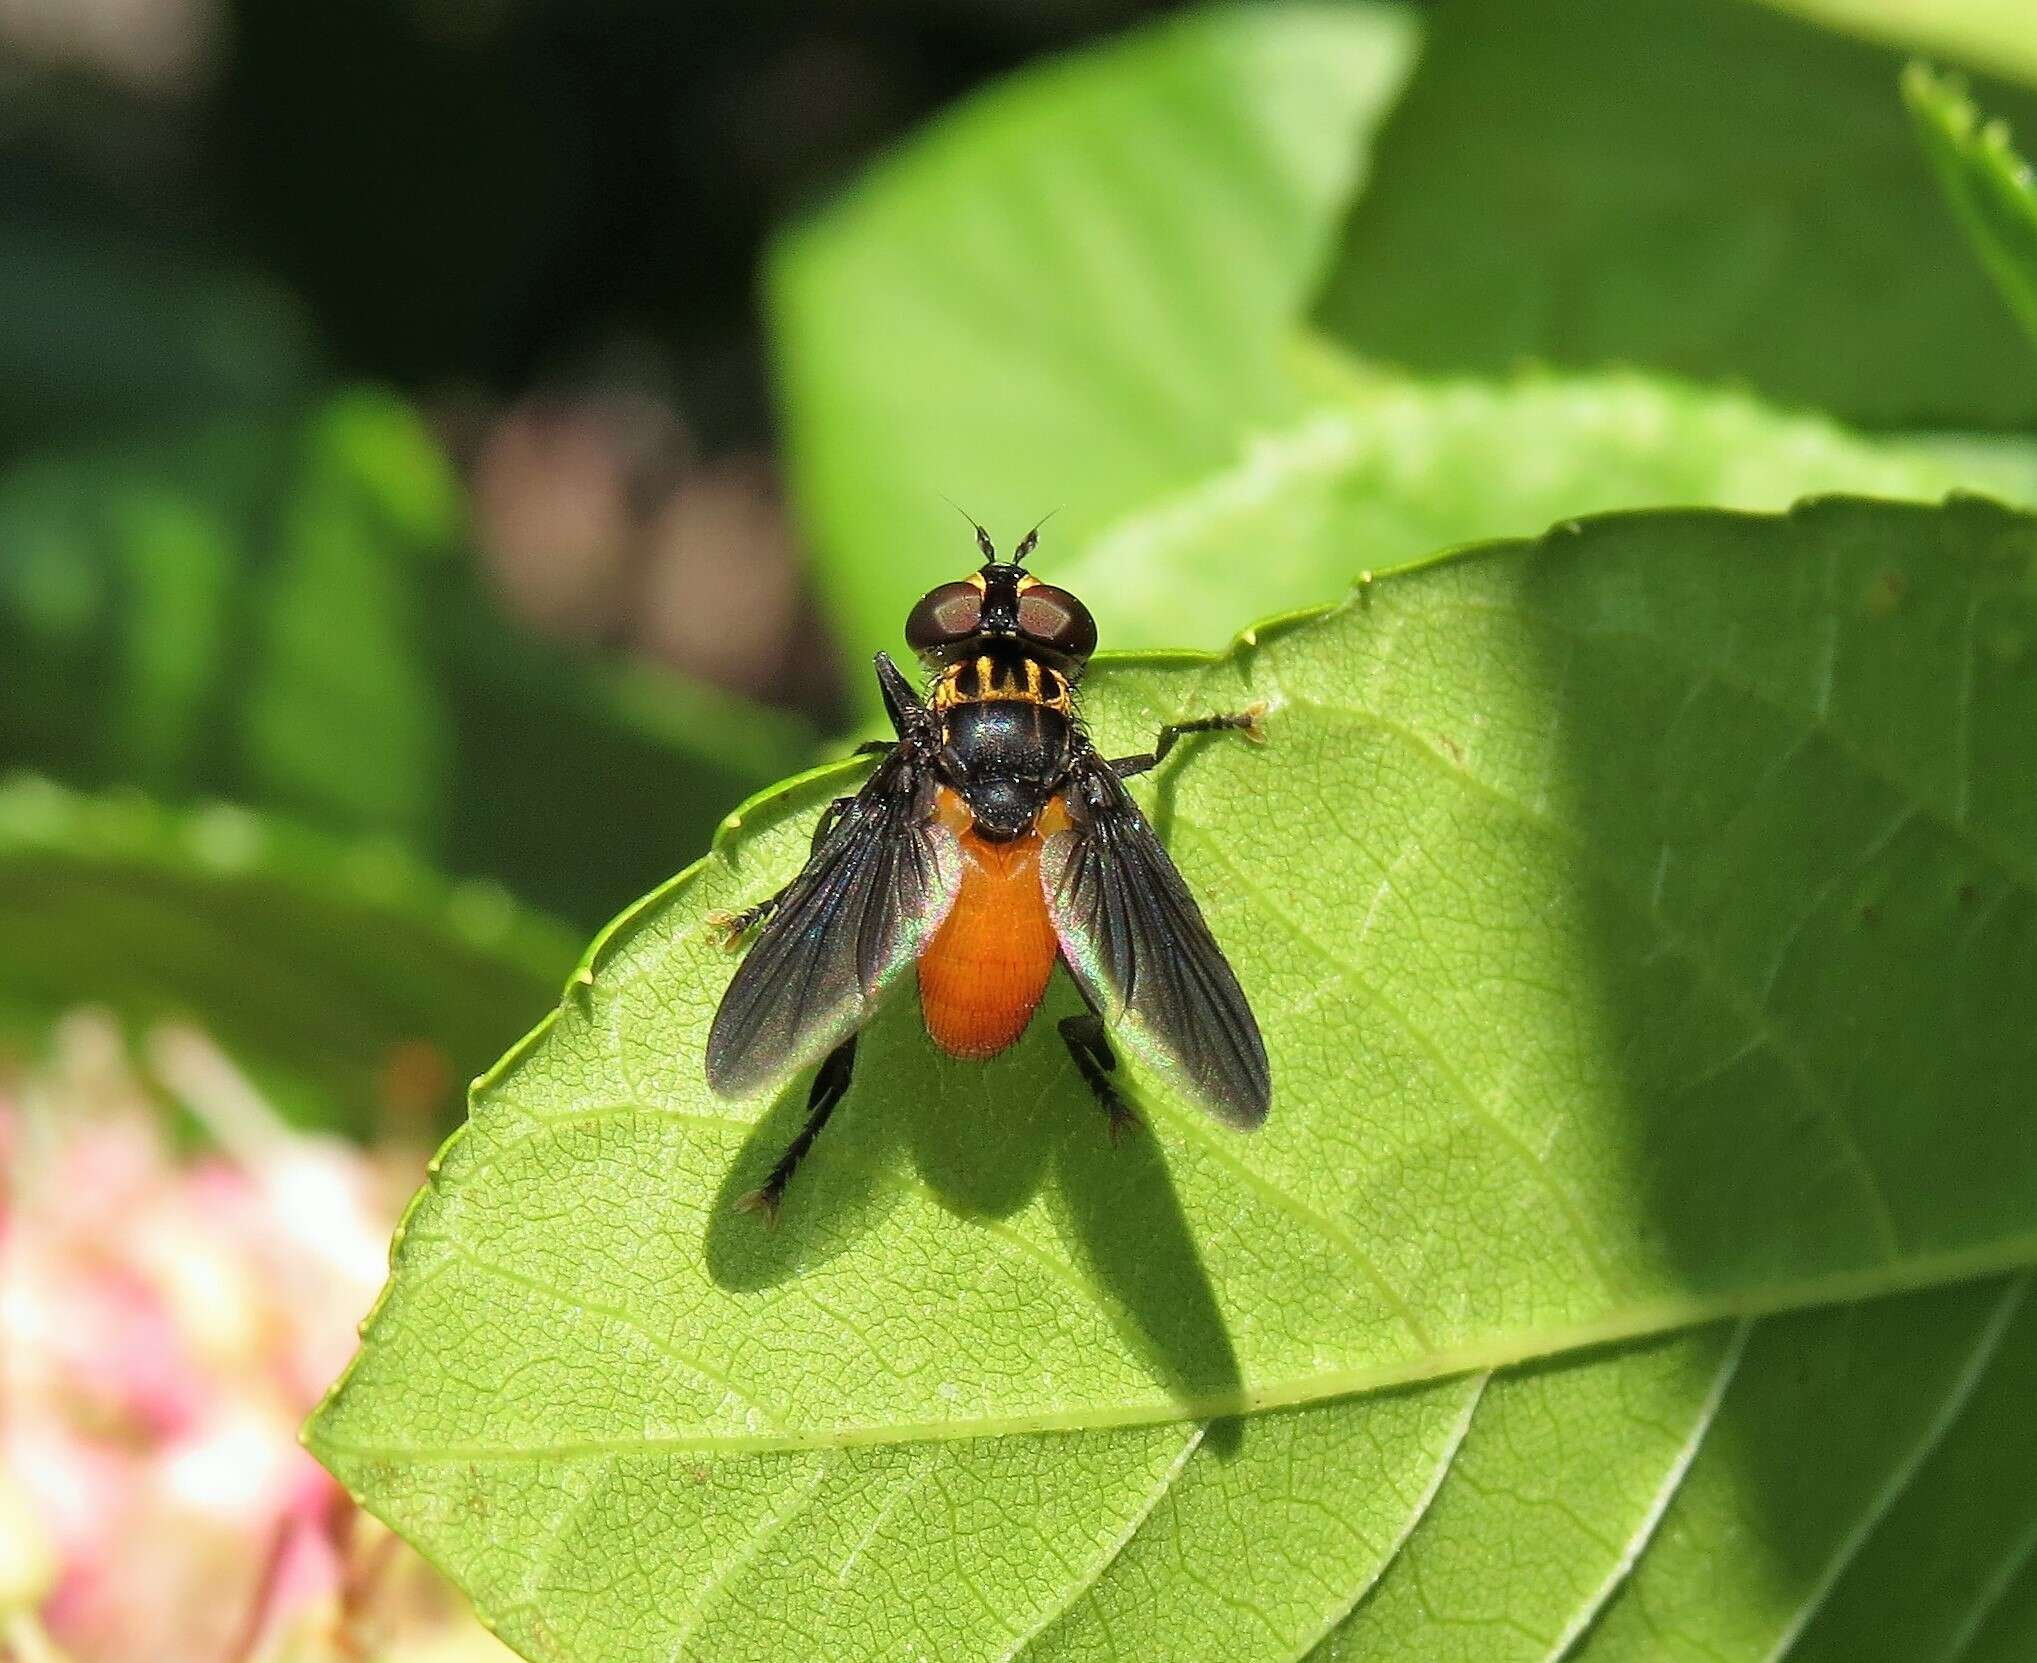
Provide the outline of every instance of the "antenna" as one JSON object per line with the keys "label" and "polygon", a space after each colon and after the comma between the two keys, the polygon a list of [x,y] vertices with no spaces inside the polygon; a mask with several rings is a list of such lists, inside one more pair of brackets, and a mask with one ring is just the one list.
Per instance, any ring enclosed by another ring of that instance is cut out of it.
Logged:
{"label": "antenna", "polygon": [[996,550],[985,528],[970,514],[951,498],[942,495],[942,500],[955,509],[973,527],[978,547],[987,564],[994,564],[997,560]]}
{"label": "antenna", "polygon": [[1042,519],[1027,533],[1014,550],[1011,559],[1011,564],[1020,565],[1035,550],[1040,529],[1060,511],[1058,507]]}

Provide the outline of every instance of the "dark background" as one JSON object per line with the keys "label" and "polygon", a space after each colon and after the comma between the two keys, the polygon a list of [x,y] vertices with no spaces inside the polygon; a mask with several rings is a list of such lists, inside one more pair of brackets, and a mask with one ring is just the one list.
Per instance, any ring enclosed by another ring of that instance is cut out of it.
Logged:
{"label": "dark background", "polygon": [[395,387],[425,409],[473,483],[477,549],[491,581],[521,614],[560,636],[638,651],[737,690],[829,720],[835,684],[776,486],[769,385],[756,299],[757,256],[775,226],[820,201],[880,149],[959,96],[1021,63],[1168,8],[1132,0],[1002,0],[815,6],[611,0],[238,0],[74,0],[59,10],[0,4],[0,305],[0,457],[287,403],[315,384],[364,379]]}

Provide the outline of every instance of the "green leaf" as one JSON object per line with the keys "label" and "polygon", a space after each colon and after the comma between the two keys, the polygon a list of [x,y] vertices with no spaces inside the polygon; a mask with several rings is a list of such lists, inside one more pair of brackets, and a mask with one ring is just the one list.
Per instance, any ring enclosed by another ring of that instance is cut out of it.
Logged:
{"label": "green leaf", "polygon": [[[1397,89],[1413,43],[1407,20],[1383,10],[1209,13],[1005,85],[940,126],[778,251],[772,286],[795,472],[851,663],[894,641],[911,601],[972,558],[945,491],[1008,537],[1058,503],[1042,560],[1091,601],[1110,647],[1219,646],[1243,618],[1334,599],[1362,566],[1381,571],[1445,545],[1538,530],[1578,514],[1654,504],[1778,509],[1808,493],[1839,491],[1934,498],[1960,486],[2025,501],[2037,496],[2037,453],[2026,443],[1873,442],[1730,390],[1712,391],[1626,372],[1431,383],[1362,366],[1326,341],[1295,349],[1292,327],[1335,211],[1363,170],[1363,140]],[[1302,131],[1355,163],[1326,168]],[[874,683],[859,674],[851,685],[874,714]]]}
{"label": "green leaf", "polygon": [[1056,543],[1078,545],[1117,515],[1234,461],[1242,433],[1292,418],[1298,407],[1277,350],[1314,283],[1334,221],[1363,167],[1362,138],[1397,91],[1415,44],[1411,18],[1389,8],[1312,5],[1203,12],[1007,81],[940,122],[823,216],[782,241],[771,263],[769,297],[795,491],[817,541],[830,610],[854,661],[891,642],[912,599],[972,557],[967,532],[943,492],[1008,541],[1052,510]]}
{"label": "green leaf", "polygon": [[443,562],[455,529],[452,479],[410,414],[386,399],[355,394],[292,424],[237,423],[206,430],[170,450],[130,449],[30,461],[0,482],[0,644],[12,672],[0,694],[0,736],[9,755],[87,785],[130,783],[167,798],[209,790],[348,829],[375,828],[430,842],[441,824],[435,789],[451,748],[444,716],[430,709],[422,666],[424,619],[414,601],[428,567]]}
{"label": "green leaf", "polygon": [[[1562,1656],[1621,1579],[1705,1441],[1740,1362],[1745,1329],[1712,1327],[1619,1350],[1522,1366],[1495,1379],[1433,1503],[1381,1581],[1310,1655],[1321,1663],[1385,1657],[1488,1659]],[[1497,1564],[1495,1548],[1511,1547]]]}
{"label": "green leaf", "polygon": [[2037,32],[2032,31],[2024,0],[1765,0],[1778,9],[1898,45],[1946,53],[1999,74],[2037,82]]}
{"label": "green leaf", "polygon": [[2037,502],[2037,448],[2009,438],[1953,449],[1919,440],[1898,443],[1864,440],[1817,417],[1782,414],[1743,394],[1702,390],[1631,374],[1566,377],[1535,373],[1501,385],[1470,381],[1424,382],[1358,369],[1329,351],[1308,355],[1296,380],[1311,393],[1309,407],[1288,427],[1252,435],[1237,463],[1117,521],[1054,567],[1054,577],[1090,599],[1109,644],[1219,647],[1238,617],[1308,605],[1341,591],[1358,565],[1384,572],[1440,547],[1531,531],[1579,515],[1654,504],[1776,510],[1807,493],[1854,492],[1929,499],[1966,487],[2020,502]]}
{"label": "green leaf", "polygon": [[[1202,741],[1142,791],[1262,1016],[1277,1088],[1265,1131],[1231,1135],[1138,1077],[1152,1132],[1113,1150],[1048,1021],[987,1066],[934,1057],[907,996],[867,1030],[852,1096],[801,1173],[777,1232],[734,1210],[798,1122],[804,1082],[753,1109],[716,1102],[702,1083],[702,1036],[729,971],[702,918],[766,894],[798,865],[814,813],[854,772],[831,768],[744,808],[716,850],[605,935],[557,1018],[499,1066],[406,1222],[361,1355],[312,1425],[313,1447],[352,1488],[453,1572],[516,1645],[536,1657],[984,1654],[1297,1656],[1347,1620],[1407,1632],[1396,1541],[1481,1610],[1497,1596],[1465,1547],[1543,1407],[1608,1446],[1565,1467],[1606,1548],[1560,1589],[1524,1561],[1537,1633],[1578,1632],[1613,1648],[1623,1607],[1716,1611],[1718,1632],[1774,1635],[1801,1613],[1953,1413],[1999,1296],[1954,1290],[1757,1328],[1705,1432],[1721,1341],[1598,1354],[1621,1378],[1502,1376],[1467,1435],[1464,1372],[1830,1301],[1858,1301],[2037,1261],[2037,1141],[2029,1131],[2027,1014],[2037,990],[2037,807],[2016,764],[2037,711],[2037,522],[1976,499],[1931,508],[1831,499],[1778,518],[1697,511],[1624,515],[1403,569],[1332,610],[1262,627],[1219,660],[1176,654],[1100,664],[1087,709],[1106,750],[1133,749],[1165,718],[1268,697],[1268,745]],[[1732,1603],[1699,1584],[1727,1541],[1746,1566]],[[1832,1380],[1890,1380],[1835,1417]],[[1349,1394],[1434,1379],[1417,1395]]]}
{"label": "green leaf", "polygon": [[1484,1376],[1470,1376],[1417,1389],[1275,1412],[1211,1426],[1179,1475],[1104,1569],[1022,1653],[1032,1663],[1119,1658],[1129,1649],[1150,1657],[1192,1657],[1208,1653],[1213,1630],[1222,1629],[1231,1655],[1288,1657],[1334,1622],[1401,1552],[1459,1455],[1485,1386]]}
{"label": "green leaf", "polygon": [[[1791,1655],[1804,1626],[1836,1617],[1835,1589],[1889,1544],[1881,1532],[1891,1505],[1910,1506],[1920,1469],[1982,1393],[2017,1387],[2015,1355],[2003,1359],[2004,1331],[2025,1298],[2027,1277],[1988,1284],[1822,1312],[1768,1325],[1751,1341],[1738,1378],[1644,1556],[1605,1611],[1581,1653],[1580,1663]],[[1929,1655],[1886,1642],[1852,1657]],[[1874,1603],[1879,1591],[1855,1586],[1845,1591]],[[1941,1590],[1932,1589],[1916,1605],[1933,1604]]]}
{"label": "green leaf", "polygon": [[[1955,259],[1933,180],[1891,95],[1903,56],[1736,0],[1453,0],[1437,9],[1420,67],[1378,144],[1371,184],[1354,207],[1317,315],[1329,333],[1353,352],[1430,374],[1507,373],[1525,359],[1577,370],[1624,363],[1703,380],[1740,382],[1775,400],[1873,426],[2028,427],[2037,416],[2037,382],[1981,275]],[[2026,128],[2037,126],[2037,100],[2028,89],[1988,82],[1982,98]]]}
{"label": "green leaf", "polygon": [[166,1021],[192,1022],[220,1043],[283,1112],[304,1123],[361,1128],[379,1111],[442,1123],[464,1082],[552,1003],[575,957],[573,936],[484,883],[449,885],[385,842],[345,844],[222,803],[178,813],[133,794],[83,796],[41,779],[16,776],[0,786],[0,1033],[32,1046],[55,1016],[83,1002],[106,1006],[138,1028]]}
{"label": "green leaf", "polygon": [[2025,1434],[2028,1407],[2037,1391],[2037,1313],[2024,1278],[2008,1289],[1992,1326],[1992,1347],[1979,1357],[1950,1420],[1811,1619],[1792,1654],[1801,1663],[1836,1663],[1882,1652],[1905,1657],[1976,1655],[1961,1650],[1988,1621],[2011,1579],[2027,1571],[2037,1540],[2037,1452]]}
{"label": "green leaf", "polygon": [[[498,878],[592,926],[703,846],[724,805],[798,765],[811,751],[804,725],[646,669],[589,665],[502,619],[456,554],[462,528],[458,488],[444,459],[410,410],[385,396],[357,391],[289,422],[226,424],[171,446],[39,459],[0,479],[0,752],[79,786],[135,785],[172,803],[221,796],[343,835],[394,835],[449,868]],[[633,829],[630,837],[586,838],[588,816]]]}
{"label": "green leaf", "polygon": [[1935,76],[1922,65],[1911,65],[1901,84],[1920,136],[1946,194],[1983,263],[2025,330],[2037,344],[2037,183],[2028,164],[2014,151],[2007,127],[1999,122],[1983,123],[1957,83]]}

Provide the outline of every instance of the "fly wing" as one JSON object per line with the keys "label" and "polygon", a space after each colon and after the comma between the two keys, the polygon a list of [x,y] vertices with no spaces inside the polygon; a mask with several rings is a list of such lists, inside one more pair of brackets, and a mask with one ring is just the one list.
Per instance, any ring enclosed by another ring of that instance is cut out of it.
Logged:
{"label": "fly wing", "polygon": [[1070,780],[1071,829],[1048,838],[1040,862],[1046,901],[1069,969],[1107,1022],[1144,1058],[1218,1119],[1245,1130],[1262,1124],[1270,1108],[1271,1080],[1263,1039],[1243,992],[1177,869],[1121,781],[1102,758],[1092,753],[1077,763]]}
{"label": "fly wing", "polygon": [[951,908],[961,880],[961,858],[954,834],[933,819],[934,784],[924,764],[901,746],[868,780],[790,886],[751,947],[721,1001],[707,1041],[707,1078],[717,1095],[744,1098],[814,1062],[862,1026],[879,991],[915,956]]}

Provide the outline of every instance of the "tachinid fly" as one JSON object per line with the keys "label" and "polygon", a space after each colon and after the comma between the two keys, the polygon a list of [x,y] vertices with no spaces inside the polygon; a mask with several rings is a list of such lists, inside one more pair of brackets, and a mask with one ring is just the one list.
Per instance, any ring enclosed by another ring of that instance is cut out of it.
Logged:
{"label": "tachinid fly", "polygon": [[820,1059],[803,1128],[747,1204],[774,1214],[790,1179],[851,1083],[857,1035],[888,982],[916,964],[922,1015],[934,1043],[956,1058],[989,1059],[1017,1041],[1041,1001],[1056,960],[1066,966],[1089,1008],[1059,1023],[1065,1045],[1116,1133],[1134,1120],[1110,1078],[1118,1066],[1110,1036],[1119,1035],[1215,1117],[1244,1130],[1264,1122],[1272,1088],[1263,1041],[1246,999],[1187,887],[1122,782],[1157,765],[1182,735],[1230,728],[1257,740],[1263,705],[1162,727],[1150,752],[1106,760],[1089,741],[1076,710],[1076,685],[1096,643],[1096,625],[1080,599],[1025,572],[1037,529],[1003,562],[979,525],[980,570],[928,592],[909,614],[904,636],[933,680],[923,697],[882,651],[874,666],[897,739],[863,747],[882,758],[865,784],[822,813],[805,866],[787,887],[755,906],[712,919],[730,945],[763,926],[720,1003],[708,1040],[707,1080],[724,1097],[747,1097]]}

